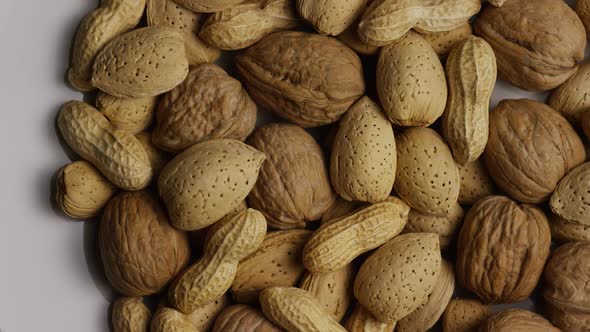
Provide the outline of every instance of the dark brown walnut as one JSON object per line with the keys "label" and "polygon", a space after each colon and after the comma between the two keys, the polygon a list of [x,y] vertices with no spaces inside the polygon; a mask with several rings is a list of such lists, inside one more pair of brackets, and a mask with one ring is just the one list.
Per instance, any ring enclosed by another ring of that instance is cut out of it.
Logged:
{"label": "dark brown walnut", "polygon": [[320,219],[322,215],[335,201],[336,196],[331,187],[326,164],[322,150],[311,135],[301,128],[295,125],[285,124],[271,124],[256,130],[248,140],[249,145],[266,154],[267,158],[262,165],[256,184],[248,197],[250,207],[258,210],[264,214],[270,227],[281,229],[304,228],[307,222]]}
{"label": "dark brown walnut", "polygon": [[243,141],[254,130],[257,114],[257,107],[243,88],[239,81],[231,77],[219,66],[212,64],[204,64],[192,68],[187,78],[183,83],[164,95],[158,105],[156,116],[157,124],[153,132],[153,142],[159,147],[168,151],[179,152],[199,142],[213,138],[229,138]]}
{"label": "dark brown walnut", "polygon": [[521,309],[509,309],[495,314],[490,317],[481,324],[478,331],[481,332],[560,332],[560,330],[551,324],[551,323],[541,316],[535,313]]}
{"label": "dark brown walnut", "polygon": [[258,309],[245,305],[240,305],[238,304],[225,308],[216,319],[212,332],[281,332],[282,330],[267,319]]}
{"label": "dark brown walnut", "polygon": [[568,171],[582,163],[585,158],[584,146],[579,136],[565,118],[547,105],[532,100],[522,99],[520,100],[503,100],[490,114],[490,133],[488,143],[484,154],[485,162],[491,177],[498,186],[515,199],[525,203],[539,203],[545,201],[555,189],[558,183]]}
{"label": "dark brown walnut", "polygon": [[552,254],[545,268],[543,296],[548,305],[546,309],[549,319],[558,327],[565,331],[590,331],[590,286],[590,245],[590,241],[580,241],[567,243],[557,248]]}
{"label": "dark brown walnut", "polygon": [[546,260],[548,256],[551,240],[548,221],[541,209],[528,205],[520,205],[504,196],[488,196],[475,204],[466,215],[457,243],[456,277],[462,286],[476,294],[484,303],[512,303],[520,301],[526,298],[532,293],[540,278]]}
{"label": "dark brown walnut", "polygon": [[271,34],[236,57],[236,66],[252,98],[261,106],[303,127],[314,127],[336,122],[349,107],[364,94],[365,86],[361,61],[357,54],[335,38],[302,32],[287,31]]}
{"label": "dark brown walnut", "polygon": [[104,212],[99,231],[99,243],[101,255],[106,275],[112,286],[120,293],[127,296],[143,296],[158,293],[186,266],[190,257],[189,243],[186,233],[176,229],[169,225],[168,219],[160,203],[153,195],[146,191],[123,193],[111,199]]}
{"label": "dark brown walnut", "polygon": [[586,34],[583,24],[574,11],[562,0],[509,0],[501,7],[487,6],[475,21],[474,27],[475,33],[485,39],[493,48],[497,59],[498,69],[511,83],[523,89],[533,91],[544,91],[557,87],[575,73],[579,62],[583,60],[586,43]]}

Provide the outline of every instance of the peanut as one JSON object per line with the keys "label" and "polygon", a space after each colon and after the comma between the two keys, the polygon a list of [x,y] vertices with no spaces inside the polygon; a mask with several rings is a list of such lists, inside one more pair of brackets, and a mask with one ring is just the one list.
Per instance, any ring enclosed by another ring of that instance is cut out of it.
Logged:
{"label": "peanut", "polygon": [[144,303],[142,298],[123,297],[115,301],[112,307],[112,318],[113,332],[147,332],[149,327],[152,314]]}
{"label": "peanut", "polygon": [[189,320],[187,316],[173,309],[169,308],[160,308],[156,313],[153,318],[151,322],[150,328],[150,332],[195,332],[200,330]]}

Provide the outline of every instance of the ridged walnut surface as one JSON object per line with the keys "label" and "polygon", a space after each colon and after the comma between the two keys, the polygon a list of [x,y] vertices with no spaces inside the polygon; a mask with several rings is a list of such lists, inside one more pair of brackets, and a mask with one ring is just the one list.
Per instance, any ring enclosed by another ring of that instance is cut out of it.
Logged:
{"label": "ridged walnut surface", "polygon": [[169,308],[159,308],[153,317],[150,326],[150,332],[195,332],[199,331],[197,327],[187,318],[187,316],[173,309]]}
{"label": "ridged walnut surface", "polygon": [[517,331],[536,332],[558,332],[562,331],[554,326],[542,316],[526,310],[520,309],[509,309],[495,314],[490,317],[481,324],[478,331],[481,332],[513,332]]}
{"label": "ridged walnut surface", "polygon": [[549,249],[551,242],[550,231],[547,219],[541,210],[536,207],[528,205],[520,205],[504,196],[489,196],[477,202],[471,209],[466,216],[457,241],[457,253],[456,270],[457,278],[461,285],[476,294],[486,303],[514,303],[529,297],[537,285],[549,253]]}
{"label": "ridged walnut surface", "polygon": [[112,306],[111,320],[112,322],[113,332],[144,332],[148,331],[152,315],[150,311],[144,303],[142,298],[127,297],[123,297],[116,300]]}
{"label": "ridged walnut surface", "polygon": [[128,296],[142,296],[154,294],[159,292],[187,265],[190,255],[188,239],[185,233],[175,229],[169,225],[167,216],[157,199],[151,193],[144,191],[123,193],[113,198],[105,209],[99,231],[99,243],[101,255],[106,275],[112,286],[119,292]]}
{"label": "ridged walnut surface", "polygon": [[153,132],[153,140],[156,145],[165,150],[179,152],[197,143],[212,138],[226,138],[244,141],[254,130],[257,114],[257,107],[243,88],[239,81],[231,77],[219,66],[212,64],[204,64],[193,67],[184,82],[166,94],[160,99],[156,114],[157,124]]}
{"label": "ridged walnut surface", "polygon": [[256,308],[245,305],[241,305],[237,304],[227,308],[219,314],[213,327],[212,332],[281,332],[282,330],[270,321]]}
{"label": "ridged walnut surface", "polygon": [[335,122],[345,113],[352,104],[364,94],[365,88],[362,65],[356,53],[334,38],[301,32],[278,32],[267,37],[241,54],[236,59],[236,66],[252,98],[261,106],[303,127],[315,127]]}
{"label": "ridged walnut surface", "polygon": [[501,7],[487,6],[475,21],[474,26],[475,33],[485,39],[493,48],[497,59],[499,72],[513,84],[523,89],[533,91],[543,91],[555,88],[565,81],[576,72],[578,63],[582,61],[586,44],[586,35],[583,24],[566,2],[562,0],[509,0]]}
{"label": "ridged walnut surface", "polygon": [[177,3],[195,12],[211,13],[223,10],[232,7],[245,1],[246,0],[173,0]]}
{"label": "ridged walnut surface", "polygon": [[147,156],[142,146],[136,138],[130,133],[115,129],[100,112],[91,106],[82,102],[72,101],[62,106],[57,118],[57,125],[62,136],[72,150],[95,166],[115,185],[126,190],[138,190],[148,186],[152,178],[152,170]]}
{"label": "ridged walnut surface", "polygon": [[298,126],[289,124],[269,124],[256,130],[248,140],[249,144],[266,155],[267,159],[263,162],[257,182],[247,198],[250,206],[261,211],[265,216],[270,227],[280,229],[304,228],[307,222],[318,220],[325,211],[332,205],[337,197],[331,187],[325,158],[321,148],[312,136]]}

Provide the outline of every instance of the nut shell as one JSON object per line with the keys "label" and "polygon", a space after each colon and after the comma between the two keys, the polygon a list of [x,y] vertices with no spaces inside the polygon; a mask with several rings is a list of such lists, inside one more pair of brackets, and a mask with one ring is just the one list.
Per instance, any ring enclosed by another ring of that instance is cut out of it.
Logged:
{"label": "nut shell", "polygon": [[435,32],[429,33],[420,33],[424,39],[430,43],[436,53],[441,57],[446,57],[453,47],[458,43],[464,40],[472,35],[472,28],[470,22],[466,22],[456,28],[448,31]]}
{"label": "nut shell", "polygon": [[144,303],[142,298],[123,297],[116,300],[113,304],[111,317],[113,332],[143,332],[148,331],[150,323],[151,317],[152,316],[150,311]]}
{"label": "nut shell", "polygon": [[109,95],[103,92],[99,92],[96,101],[97,107],[100,111],[109,121],[112,124],[119,129],[135,134],[139,133],[150,126],[154,117],[154,111],[157,99],[156,97],[134,98],[120,98]]}
{"label": "nut shell", "polygon": [[550,201],[550,206],[552,211],[561,217],[569,221],[590,227],[590,207],[587,200],[590,199],[590,163],[585,163],[570,171],[559,183],[552,195]]}
{"label": "nut shell", "polygon": [[423,214],[416,210],[412,209],[409,214],[407,223],[402,233],[434,233],[439,235],[439,241],[441,249],[446,249],[451,243],[455,236],[458,232],[462,223],[465,214],[461,206],[457,202],[455,205],[447,216],[440,217],[427,215]]}
{"label": "nut shell", "polygon": [[319,1],[315,0],[297,0],[296,2],[299,13],[305,19],[315,28],[318,33],[329,35],[338,35],[348,28],[364,11],[369,0],[323,0]]}
{"label": "nut shell", "polygon": [[389,323],[383,323],[379,321],[369,312],[360,304],[356,304],[354,309],[350,316],[346,322],[345,327],[349,332],[390,332],[394,330],[397,322]]}
{"label": "nut shell", "polygon": [[535,313],[526,310],[518,309],[509,309],[493,315],[484,321],[480,326],[478,332],[511,332],[516,331],[539,332],[558,332],[562,331],[551,324],[551,323],[541,316]]}
{"label": "nut shell", "polygon": [[495,187],[483,162],[483,158],[478,159],[465,165],[458,165],[460,177],[460,188],[458,200],[459,204],[464,205],[472,205],[480,199],[489,195],[493,195],[495,191]]}
{"label": "nut shell", "polygon": [[355,274],[355,270],[351,263],[343,268],[329,273],[314,273],[306,272],[302,278],[298,288],[308,291],[311,294],[316,297],[327,313],[333,316],[336,321],[341,321],[347,312],[352,302],[353,297],[352,290]]}
{"label": "nut shell", "polygon": [[217,318],[213,327],[212,332],[280,332],[283,331],[270,321],[257,309],[246,305],[238,305],[240,304],[228,307],[221,312]]}
{"label": "nut shell", "polygon": [[489,307],[476,300],[468,299],[453,299],[448,304],[443,315],[442,322],[443,332],[475,332],[480,324],[491,314]]}
{"label": "nut shell", "polygon": [[590,95],[588,92],[590,89],[590,62],[587,62],[580,65],[576,73],[572,76],[564,83],[557,88],[551,95],[548,101],[548,105],[563,115],[574,126],[579,127],[583,114],[590,110]]}
{"label": "nut shell", "polygon": [[550,225],[552,240],[560,242],[583,241],[590,241],[590,226],[580,224],[576,222],[572,222],[564,219],[552,213],[550,215]]}

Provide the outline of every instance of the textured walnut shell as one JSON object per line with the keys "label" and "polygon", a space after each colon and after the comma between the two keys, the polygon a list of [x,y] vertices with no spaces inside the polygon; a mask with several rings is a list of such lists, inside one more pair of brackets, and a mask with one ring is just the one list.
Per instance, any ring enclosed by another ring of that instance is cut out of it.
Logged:
{"label": "textured walnut shell", "polygon": [[231,7],[241,3],[246,0],[173,0],[177,3],[189,9],[194,12],[211,13],[220,11]]}
{"label": "textured walnut shell", "polygon": [[253,132],[256,121],[257,113],[257,107],[243,88],[240,82],[230,76],[219,66],[212,64],[204,64],[192,68],[184,82],[163,96],[159,102],[156,115],[157,125],[153,132],[153,141],[159,147],[168,151],[179,152],[197,143],[213,138],[225,138],[243,140]]}
{"label": "textured walnut shell", "polygon": [[120,293],[129,296],[141,296],[159,293],[187,264],[190,256],[189,242],[186,234],[173,228],[169,225],[167,216],[157,199],[146,191],[121,193],[111,200],[105,209],[99,231],[99,245],[106,275],[112,286]]}
{"label": "textured walnut shell", "polygon": [[[548,256],[551,239],[549,226],[547,219],[541,210],[533,206],[527,205],[520,205],[505,197],[499,196],[489,196],[477,202],[469,211],[466,216],[458,238],[456,270],[457,278],[461,285],[476,294],[486,303],[511,303],[521,301],[530,295],[538,283],[543,267]],[[493,258],[493,264],[489,263]]]}
{"label": "textured walnut shell", "polygon": [[323,305],[326,312],[331,315],[337,321],[341,321],[347,312],[353,300],[352,287],[355,275],[355,270],[351,263],[343,268],[332,272],[324,273],[316,273],[306,272],[302,278],[298,287],[307,291],[317,298],[319,302]]}
{"label": "textured walnut shell", "polygon": [[552,212],[549,217],[550,223],[551,234],[552,240],[560,242],[583,241],[590,241],[590,226],[577,223],[578,222],[572,222],[562,218]]}
{"label": "textured walnut shell", "polygon": [[448,31],[435,32],[427,33],[420,33],[425,40],[428,41],[436,53],[441,57],[446,57],[453,47],[458,43],[464,40],[472,35],[472,28],[470,22],[466,22],[456,28]]}
{"label": "textured walnut shell", "polygon": [[213,327],[212,332],[281,332],[282,330],[267,319],[258,309],[245,305],[238,305],[240,304],[228,307],[221,312],[217,318]]}
{"label": "textured walnut shell", "polygon": [[383,113],[380,106],[367,97],[363,97],[351,107],[339,123],[339,127],[334,140],[330,162],[330,173],[333,186],[336,192],[343,198],[350,201],[361,201],[375,203],[385,200],[391,193],[395,179],[397,161],[395,139],[391,123]]}
{"label": "textured walnut shell", "polygon": [[551,95],[548,101],[549,106],[561,113],[564,117],[568,119],[572,125],[579,127],[583,114],[588,112],[590,108],[590,62],[587,62],[579,66],[577,72],[555,90]]}
{"label": "textured walnut shell", "polygon": [[460,177],[460,188],[458,200],[459,204],[464,205],[471,205],[483,197],[494,194],[495,190],[493,182],[488,173],[482,160],[483,158],[477,160],[463,165],[458,165]]}
{"label": "textured walnut shell", "polygon": [[461,206],[457,202],[448,215],[441,217],[427,215],[413,209],[409,212],[408,221],[402,233],[434,233],[438,235],[441,249],[446,249],[451,243],[456,234],[459,230],[464,216],[464,212]]}
{"label": "textured walnut shell", "polygon": [[437,55],[427,41],[416,32],[409,32],[403,37],[381,49],[377,66],[377,90],[381,103],[386,114],[393,123],[402,126],[417,126],[426,127],[432,124],[443,114],[447,100],[447,84],[444,69]]}
{"label": "textured walnut shell", "polygon": [[478,332],[512,332],[516,331],[537,332],[558,332],[562,331],[551,324],[551,323],[541,316],[535,313],[526,310],[518,309],[509,309],[493,315],[484,321],[480,326]]}
{"label": "textured walnut shell", "polygon": [[443,315],[442,321],[443,331],[446,332],[476,332],[478,327],[490,314],[490,308],[487,306],[476,300],[468,299],[453,299],[448,304]]}
{"label": "textured walnut shell", "polygon": [[587,287],[590,282],[590,241],[581,241],[579,242],[571,242],[558,247],[552,254],[545,268],[544,279],[543,297],[550,307],[548,310],[549,317],[555,325],[565,331],[586,331],[590,326],[590,289]]}
{"label": "textured walnut shell", "polygon": [[552,195],[550,201],[551,210],[558,215],[566,220],[578,223],[582,225],[590,226],[590,208],[589,204],[590,200],[590,163],[584,163],[570,171],[559,183]]}
{"label": "textured walnut shell", "polygon": [[250,206],[259,210],[265,215],[270,227],[281,229],[303,228],[307,222],[317,220],[332,204],[337,197],[331,187],[325,160],[322,150],[313,137],[298,126],[287,124],[270,124],[256,130],[248,141],[250,145],[265,154],[267,158],[262,165],[257,182],[248,197]]}
{"label": "textured walnut shell", "polygon": [[337,35],[341,33],[357,19],[364,11],[369,0],[320,0],[296,0],[297,8],[302,17],[308,21],[320,34],[333,35]]}
{"label": "textured walnut shell", "polygon": [[143,332],[148,331],[151,318],[151,312],[143,302],[143,298],[131,297],[123,297],[118,299],[113,303],[111,317],[113,332]]}
{"label": "textured walnut shell", "polygon": [[301,32],[279,32],[268,36],[236,57],[236,66],[252,98],[261,106],[303,127],[314,127],[335,122],[358,99],[364,94],[365,88],[362,65],[356,53],[334,38]]}
{"label": "textured walnut shell", "polygon": [[396,326],[396,322],[388,323],[384,323],[379,321],[368,311],[361,305],[357,304],[354,309],[350,316],[346,322],[345,327],[348,332],[389,332],[394,331]]}
{"label": "textured walnut shell", "polygon": [[152,122],[157,99],[156,97],[134,98],[120,98],[109,95],[101,91],[98,94],[96,101],[97,107],[101,112],[113,125],[119,129],[127,131],[133,134],[137,134],[150,126]]}
{"label": "textured walnut shell", "polygon": [[212,62],[216,61],[220,56],[220,50],[202,41],[197,35],[201,28],[205,15],[201,13],[194,12],[178,4],[172,0],[148,0],[146,10],[147,22],[149,26],[163,26],[177,29],[183,34],[185,42],[186,56],[190,65],[195,65]]}
{"label": "textured walnut shell", "polygon": [[189,317],[176,310],[169,308],[162,307],[157,310],[152,319],[150,326],[150,332],[194,332],[200,330],[187,318]]}
{"label": "textured walnut shell", "polygon": [[523,89],[533,91],[542,90],[548,90],[556,87],[565,81],[576,72],[578,63],[584,58],[584,52],[586,44],[586,35],[583,24],[573,10],[563,0],[510,0],[501,7],[487,6],[475,21],[474,28],[476,34],[484,38],[493,48],[497,59],[499,72],[513,84]]}
{"label": "textured walnut shell", "polygon": [[546,105],[532,100],[523,99],[519,100],[502,100],[490,115],[490,133],[488,143],[484,155],[486,165],[490,175],[497,185],[515,199],[525,203],[539,203],[545,201],[554,190],[561,179],[570,170],[583,162],[585,158],[584,147],[580,138],[569,123],[557,112]]}

